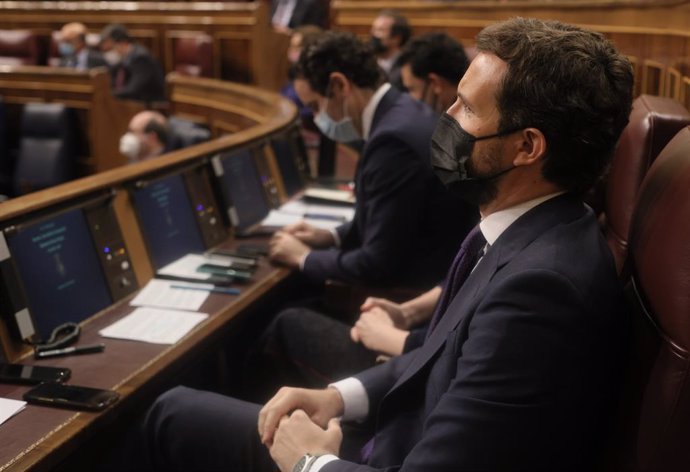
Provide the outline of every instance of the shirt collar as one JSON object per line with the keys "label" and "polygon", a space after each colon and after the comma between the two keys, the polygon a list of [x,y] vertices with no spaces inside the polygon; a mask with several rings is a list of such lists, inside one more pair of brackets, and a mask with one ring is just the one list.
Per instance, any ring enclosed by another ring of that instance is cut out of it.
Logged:
{"label": "shirt collar", "polygon": [[480,223],[480,229],[486,240],[489,245],[493,245],[503,232],[521,216],[533,208],[546,201],[566,192],[556,192],[527,201],[506,209],[495,212],[482,219]]}
{"label": "shirt collar", "polygon": [[379,87],[373,95],[365,107],[362,113],[362,136],[365,141],[368,141],[375,112],[381,100],[391,87],[391,83],[385,83]]}
{"label": "shirt collar", "polygon": [[397,60],[401,53],[399,52],[388,58],[377,58],[377,62],[380,68],[381,67],[388,75],[392,69],[395,62]]}

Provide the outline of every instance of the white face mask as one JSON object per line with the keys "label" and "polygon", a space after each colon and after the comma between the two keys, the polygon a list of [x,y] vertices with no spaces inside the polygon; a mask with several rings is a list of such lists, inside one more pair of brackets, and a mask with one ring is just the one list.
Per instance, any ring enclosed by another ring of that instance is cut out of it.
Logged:
{"label": "white face mask", "polygon": [[103,57],[107,64],[111,66],[113,66],[118,65],[121,61],[121,56],[119,52],[114,49],[110,49],[110,50],[103,53]]}
{"label": "white face mask", "polygon": [[335,121],[327,112],[328,100],[326,100],[326,104],[323,110],[316,114],[314,118],[314,123],[324,135],[337,142],[344,143],[349,143],[361,140],[361,136],[354,125],[352,118],[348,116],[344,102],[343,105],[343,111],[344,117],[339,121]]}
{"label": "white face mask", "polygon": [[127,156],[130,162],[136,162],[139,156],[141,148],[141,143],[139,139],[133,132],[128,132],[122,136],[119,143],[119,150],[123,155]]}

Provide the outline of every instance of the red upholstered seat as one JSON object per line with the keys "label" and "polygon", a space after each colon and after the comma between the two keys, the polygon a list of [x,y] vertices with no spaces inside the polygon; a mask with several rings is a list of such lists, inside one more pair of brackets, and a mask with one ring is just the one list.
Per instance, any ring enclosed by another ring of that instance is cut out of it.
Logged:
{"label": "red upholstered seat", "polygon": [[622,397],[620,418],[613,438],[616,444],[611,450],[613,459],[606,470],[645,472],[677,472],[690,470],[690,186],[690,128],[684,127],[666,146],[649,169],[640,189],[632,217],[630,233],[630,257],[631,272],[628,287],[633,309],[633,339],[627,378]]}
{"label": "red upholstered seat", "polygon": [[174,70],[179,73],[185,75],[199,77],[214,77],[213,64],[212,41],[210,36],[204,34],[196,33],[195,34],[178,38],[174,41]]}
{"label": "red upholstered seat", "polygon": [[40,65],[42,57],[39,39],[32,31],[26,30],[0,30],[0,65]]}
{"label": "red upholstered seat", "polygon": [[664,147],[679,130],[690,124],[690,114],[680,103],[668,98],[642,95],[634,101],[629,123],[623,132],[613,159],[606,185],[604,215],[602,215],[602,223],[607,240],[615,258],[617,267],[620,272],[624,264],[628,248],[628,235],[633,209],[640,185],[649,167]]}

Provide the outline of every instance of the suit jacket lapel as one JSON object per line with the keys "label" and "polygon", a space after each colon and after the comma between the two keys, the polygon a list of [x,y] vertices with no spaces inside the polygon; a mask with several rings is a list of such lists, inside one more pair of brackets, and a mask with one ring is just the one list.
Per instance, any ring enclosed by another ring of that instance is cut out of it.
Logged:
{"label": "suit jacket lapel", "polygon": [[391,390],[394,390],[420,371],[444,346],[449,332],[455,329],[469,314],[473,312],[480,301],[482,292],[497,272],[540,235],[556,224],[572,220],[583,216],[585,212],[584,204],[578,199],[568,194],[564,194],[547,201],[531,210],[514,222],[499,238],[489,250],[465,282],[430,336],[418,350],[416,356]]}

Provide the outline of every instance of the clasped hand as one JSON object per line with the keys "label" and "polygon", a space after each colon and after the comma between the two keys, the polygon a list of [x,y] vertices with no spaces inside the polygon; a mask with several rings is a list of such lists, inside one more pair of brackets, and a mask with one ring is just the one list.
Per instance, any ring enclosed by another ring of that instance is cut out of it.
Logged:
{"label": "clasped hand", "polygon": [[329,231],[313,227],[301,220],[300,222],[287,226],[273,236],[269,244],[269,255],[272,261],[281,263],[291,267],[297,267],[308,252],[313,248],[324,248],[333,246],[335,242],[332,235]]}
{"label": "clasped hand", "polygon": [[337,417],[342,415],[344,407],[340,394],[336,389],[312,390],[283,387],[260,411],[258,421],[258,430],[262,443],[269,447],[272,458],[283,472],[290,471],[299,458],[308,452],[313,455],[338,454],[342,439],[342,435]]}

